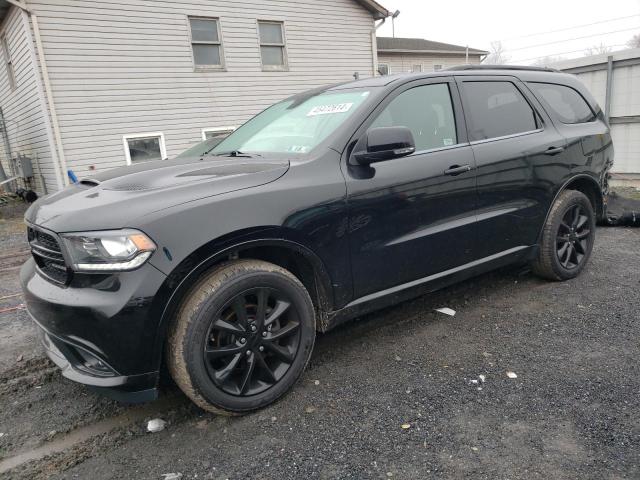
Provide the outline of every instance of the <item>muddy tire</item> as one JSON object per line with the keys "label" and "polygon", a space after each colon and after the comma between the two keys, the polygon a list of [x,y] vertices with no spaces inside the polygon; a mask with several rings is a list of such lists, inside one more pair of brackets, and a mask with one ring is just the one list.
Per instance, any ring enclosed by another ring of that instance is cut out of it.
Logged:
{"label": "muddy tire", "polygon": [[552,207],[543,229],[537,258],[532,264],[532,269],[534,273],[544,278],[557,281],[565,280],[576,277],[584,268],[588,261],[591,254],[595,237],[595,215],[591,203],[583,193],[573,190],[566,190],[561,193]]}
{"label": "muddy tire", "polygon": [[288,271],[278,266],[260,260],[238,260],[220,266],[209,273],[196,284],[185,299],[169,329],[166,352],[168,366],[171,376],[185,394],[200,407],[209,411],[230,415],[246,413],[269,405],[286,393],[300,377],[311,355],[315,338],[315,314],[310,296],[300,281]]}

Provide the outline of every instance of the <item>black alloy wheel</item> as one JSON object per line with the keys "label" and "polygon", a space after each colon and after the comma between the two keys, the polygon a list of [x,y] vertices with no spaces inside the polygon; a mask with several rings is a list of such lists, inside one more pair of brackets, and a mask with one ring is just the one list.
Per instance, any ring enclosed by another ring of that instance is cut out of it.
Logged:
{"label": "black alloy wheel", "polygon": [[262,287],[248,290],[238,295],[215,313],[204,342],[203,357],[210,378],[220,389],[229,394],[240,396],[251,396],[265,391],[278,382],[286,373],[295,359],[300,343],[300,328],[299,315],[295,307],[285,293],[271,288]]}
{"label": "black alloy wheel", "polygon": [[560,263],[564,268],[571,269],[578,267],[586,257],[588,251],[591,231],[588,215],[580,204],[576,204],[569,207],[566,211],[559,226],[556,241],[556,249],[557,257]]}
{"label": "black alloy wheel", "polygon": [[270,405],[289,391],[301,376],[311,356],[316,332],[315,309],[309,293],[298,277],[284,268],[262,260],[240,259],[216,266],[202,276],[185,297],[168,331],[166,355],[169,372],[182,391],[201,408],[212,412],[230,415],[242,414]]}
{"label": "black alloy wheel", "polygon": [[551,207],[541,233],[536,257],[532,264],[532,269],[537,275],[552,280],[565,280],[576,277],[584,268],[587,264],[592,251],[595,239],[595,217],[594,206],[584,193],[574,190],[566,190],[560,193]]}

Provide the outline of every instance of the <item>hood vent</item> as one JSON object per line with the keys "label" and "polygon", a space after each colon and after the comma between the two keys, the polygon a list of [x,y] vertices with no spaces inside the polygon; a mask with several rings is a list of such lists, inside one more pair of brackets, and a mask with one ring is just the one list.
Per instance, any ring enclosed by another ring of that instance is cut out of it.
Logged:
{"label": "hood vent", "polygon": [[84,178],[80,180],[79,180],[78,184],[89,188],[94,187],[100,185],[100,182],[97,180],[88,178]]}
{"label": "hood vent", "polygon": [[[107,190],[118,191],[140,191],[154,189],[146,185],[138,184],[121,184],[119,185],[110,186]],[[158,188],[160,187],[155,187]]]}

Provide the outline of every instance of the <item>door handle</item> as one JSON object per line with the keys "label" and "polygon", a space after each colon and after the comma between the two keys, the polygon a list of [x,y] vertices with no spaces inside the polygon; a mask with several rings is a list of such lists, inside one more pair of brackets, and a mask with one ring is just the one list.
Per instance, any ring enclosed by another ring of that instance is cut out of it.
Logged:
{"label": "door handle", "polygon": [[457,175],[467,172],[471,170],[471,166],[467,164],[468,165],[463,165],[461,166],[457,165],[453,165],[446,170],[444,171],[444,175],[456,176]]}
{"label": "door handle", "polygon": [[543,153],[546,155],[555,155],[563,152],[564,151],[564,147],[550,147]]}

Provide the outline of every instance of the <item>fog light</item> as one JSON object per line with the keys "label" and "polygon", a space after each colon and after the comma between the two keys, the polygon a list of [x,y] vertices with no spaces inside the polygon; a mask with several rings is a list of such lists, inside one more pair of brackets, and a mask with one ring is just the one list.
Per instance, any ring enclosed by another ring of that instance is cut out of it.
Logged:
{"label": "fog light", "polygon": [[107,365],[106,363],[89,353],[79,348],[75,349],[80,358],[82,366],[85,369],[96,374],[107,376],[113,376],[115,373],[112,368]]}

